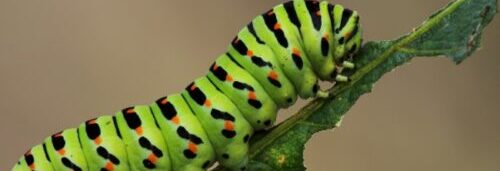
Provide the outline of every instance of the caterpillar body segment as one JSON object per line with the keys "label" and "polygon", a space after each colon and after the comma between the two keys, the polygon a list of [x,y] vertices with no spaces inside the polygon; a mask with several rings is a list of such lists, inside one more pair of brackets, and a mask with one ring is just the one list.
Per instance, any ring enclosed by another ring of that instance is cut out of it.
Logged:
{"label": "caterpillar body segment", "polygon": [[216,162],[231,170],[245,170],[249,161],[248,157],[249,141],[254,131],[264,130],[274,125],[278,110],[293,105],[298,98],[325,97],[329,94],[319,89],[318,81],[346,81],[350,79],[341,71],[356,68],[351,61],[363,42],[358,13],[338,5],[332,5],[325,1],[294,0],[277,6],[253,19],[247,26],[243,28],[231,42],[226,52],[219,56],[209,68],[207,74],[196,79],[182,91],[159,99],[148,105],[139,105],[123,109],[113,116],[105,115],[84,122],[77,128],[70,128],[50,136],[41,144],[34,146],[23,155],[12,170],[19,171],[46,170],[72,170],[76,171],[97,170],[103,171],[134,170],[199,171],[206,170]]}
{"label": "caterpillar body segment", "polygon": [[36,145],[26,152],[19,160],[12,170],[36,170],[52,171],[56,170],[53,167],[50,159],[47,152],[47,148],[45,143],[41,144]]}
{"label": "caterpillar body segment", "polygon": [[47,138],[44,143],[47,144],[47,149],[48,157],[51,161],[52,165],[55,170],[62,171],[81,171],[88,170],[88,164],[85,158],[85,156],[79,142],[78,134],[76,128],[70,128],[55,134]]}
{"label": "caterpillar body segment", "polygon": [[207,169],[211,164],[215,162],[215,154],[214,149],[205,131],[205,130],[196,116],[191,110],[189,106],[185,101],[181,94],[174,94],[158,99],[155,103],[151,104],[151,108],[159,126],[164,138],[167,142],[170,157],[172,165],[172,170],[186,171]]}
{"label": "caterpillar body segment", "polygon": [[343,61],[352,56],[356,52],[358,51],[361,46],[362,38],[362,32],[359,23],[359,17],[357,12],[346,9],[344,7],[339,5],[335,5],[333,9],[333,15],[335,19],[333,19],[340,22],[335,22],[335,26],[333,31],[335,32],[335,41],[338,43],[335,47],[334,55],[334,59],[338,65],[341,65]]}
{"label": "caterpillar body segment", "polygon": [[267,45],[259,38],[255,36],[256,32],[252,22],[246,28],[242,29],[231,43],[227,53],[225,55],[231,59],[241,68],[245,70],[253,76],[260,84],[277,105],[281,108],[285,108],[294,104],[297,99],[297,93],[294,86],[283,71],[271,48]]}
{"label": "caterpillar body segment", "polygon": [[234,103],[226,95],[219,91],[207,77],[202,77],[197,79],[186,88],[186,90],[182,93],[188,103],[191,107],[205,129],[214,147],[217,159],[221,164],[234,170],[239,170],[245,167],[247,162],[248,142],[253,131],[252,127]]}
{"label": "caterpillar body segment", "polygon": [[89,170],[101,170],[104,168],[107,170],[122,170],[126,171],[130,169],[128,164],[129,160],[126,148],[126,145],[122,139],[121,134],[118,129],[115,116],[104,115],[94,119],[89,120],[81,124],[78,130],[81,145],[86,158],[86,161],[92,164],[88,164]]}
{"label": "caterpillar body segment", "polygon": [[302,98],[315,97],[315,88],[318,80],[305,53],[299,40],[300,38],[300,34],[288,20],[283,7],[278,6],[273,9],[256,18],[252,21],[253,25],[258,28],[257,34],[263,42],[271,48],[276,58],[279,62],[281,67],[285,74],[290,80],[295,87],[298,95]]}
{"label": "caterpillar body segment", "polygon": [[[298,23],[302,23],[300,29],[300,34],[302,37],[302,42],[310,61],[315,74],[322,80],[333,80],[332,73],[336,68],[335,61],[333,61],[333,48],[337,46],[336,42],[334,40],[334,33],[332,33],[333,20],[331,20],[333,15],[331,9],[332,5],[328,4],[326,1],[322,1],[317,5],[313,3],[309,3],[301,2],[295,3],[295,6],[299,8],[306,9],[309,15],[300,15],[297,17],[299,21]],[[283,6],[287,11],[291,11],[291,4],[285,5]]]}
{"label": "caterpillar body segment", "polygon": [[144,105],[138,105],[138,106],[126,108],[116,114],[119,131],[121,134],[125,148],[129,157],[129,165],[131,170],[170,170],[171,166],[166,144],[165,140],[156,123],[156,121],[149,107]]}
{"label": "caterpillar body segment", "polygon": [[240,110],[243,115],[247,120],[255,129],[260,130],[270,127],[275,121],[278,108],[274,101],[270,97],[257,80],[246,71],[238,66],[226,55],[223,55],[216,60],[216,62],[210,67],[210,71],[207,77],[211,82],[216,87],[230,99]]}

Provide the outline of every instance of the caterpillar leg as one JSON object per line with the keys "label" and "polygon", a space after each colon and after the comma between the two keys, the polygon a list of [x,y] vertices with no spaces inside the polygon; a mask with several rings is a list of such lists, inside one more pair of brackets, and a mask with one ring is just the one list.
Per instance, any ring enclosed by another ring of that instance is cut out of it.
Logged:
{"label": "caterpillar leg", "polygon": [[317,98],[325,98],[329,97],[329,92],[327,92],[329,91],[319,90],[316,95]]}
{"label": "caterpillar leg", "polygon": [[355,68],[355,64],[351,62],[347,61],[344,61],[342,64],[343,67],[349,69],[354,69]]}
{"label": "caterpillar leg", "polygon": [[341,82],[345,82],[349,81],[349,78],[347,76],[341,75],[340,74],[336,76],[336,81]]}

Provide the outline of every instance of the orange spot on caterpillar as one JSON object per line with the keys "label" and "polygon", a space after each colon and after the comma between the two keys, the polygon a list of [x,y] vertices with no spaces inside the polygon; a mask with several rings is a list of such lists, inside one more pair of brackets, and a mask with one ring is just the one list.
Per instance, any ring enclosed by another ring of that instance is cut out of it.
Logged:
{"label": "orange spot on caterpillar", "polygon": [[98,137],[95,139],[94,138],[94,142],[96,145],[100,145],[102,142],[102,140],[100,136]]}
{"label": "orange spot on caterpillar", "polygon": [[54,138],[55,136],[57,138],[62,136],[61,132],[57,132],[59,133],[54,134]]}
{"label": "orange spot on caterpillar", "polygon": [[31,170],[35,170],[35,164],[33,163],[30,165],[29,166]]}
{"label": "orange spot on caterpillar", "polygon": [[190,88],[191,91],[194,91],[196,88],[197,87],[193,84]]}
{"label": "orange spot on caterpillar", "polygon": [[91,124],[96,124],[96,119],[91,119],[93,120],[89,120],[88,123]]}
{"label": "orange spot on caterpillar", "polygon": [[255,94],[255,92],[251,91],[250,91],[248,95],[248,98],[252,100],[255,100],[257,98]]}
{"label": "orange spot on caterpillar", "polygon": [[156,163],[158,158],[152,153],[148,156],[148,160],[152,162],[153,164]]}
{"label": "orange spot on caterpillar", "polygon": [[189,150],[193,152],[194,153],[198,152],[197,151],[197,147],[196,144],[195,144],[190,141],[189,140],[188,146]]}
{"label": "orange spot on caterpillar", "polygon": [[114,168],[112,163],[111,162],[107,162],[105,166],[106,170],[109,171],[114,171]]}
{"label": "orange spot on caterpillar", "polygon": [[166,98],[162,100],[161,103],[163,105],[167,104],[168,102],[167,98]]}
{"label": "orange spot on caterpillar", "polygon": [[65,150],[64,149],[60,149],[59,151],[58,149],[58,153],[63,156],[64,156],[65,152]]}
{"label": "orange spot on caterpillar", "polygon": [[171,120],[174,124],[178,125],[180,122],[180,120],[178,116],[174,116]]}
{"label": "orange spot on caterpillar", "polygon": [[207,99],[206,101],[205,99],[204,106],[205,106],[209,108],[211,107],[211,102]]}
{"label": "orange spot on caterpillar", "polygon": [[293,54],[299,57],[302,57],[300,56],[300,52],[297,48],[293,48],[292,51]]}
{"label": "orange spot on caterpillar", "polygon": [[131,114],[135,113],[134,109],[132,108],[128,109],[126,112],[127,114]]}
{"label": "orange spot on caterpillar", "polygon": [[236,37],[233,41],[233,43],[238,43],[240,40],[237,38]]}
{"label": "orange spot on caterpillar", "polygon": [[321,15],[320,11],[317,11],[316,14],[317,16],[321,16]]}
{"label": "orange spot on caterpillar", "polygon": [[231,121],[227,121],[227,119],[224,124],[224,128],[227,130],[234,130],[234,125]]}
{"label": "orange spot on caterpillar", "polygon": [[346,38],[351,36],[351,32],[348,32],[344,34],[344,38],[345,36]]}
{"label": "orange spot on caterpillar", "polygon": [[228,74],[226,77],[226,81],[232,82],[233,80],[232,76]]}
{"label": "orange spot on caterpillar", "polygon": [[278,23],[276,23],[273,28],[275,30],[279,30],[281,27],[282,26]]}
{"label": "orange spot on caterpillar", "polygon": [[276,71],[272,70],[271,70],[268,75],[268,77],[274,80],[277,80],[278,75],[277,75]]}
{"label": "orange spot on caterpillar", "polygon": [[143,130],[141,126],[140,126],[135,129],[135,130],[138,135],[142,135],[143,134]]}
{"label": "orange spot on caterpillar", "polygon": [[248,50],[247,52],[247,56],[252,57],[254,55],[253,52],[254,51]]}
{"label": "orange spot on caterpillar", "polygon": [[272,11],[270,11],[266,14],[269,16],[273,15],[275,13]]}
{"label": "orange spot on caterpillar", "polygon": [[217,70],[219,66],[216,64],[214,64],[212,69],[215,70]]}
{"label": "orange spot on caterpillar", "polygon": [[326,33],[325,34],[323,37],[323,38],[328,40],[329,39],[329,35],[330,34]]}

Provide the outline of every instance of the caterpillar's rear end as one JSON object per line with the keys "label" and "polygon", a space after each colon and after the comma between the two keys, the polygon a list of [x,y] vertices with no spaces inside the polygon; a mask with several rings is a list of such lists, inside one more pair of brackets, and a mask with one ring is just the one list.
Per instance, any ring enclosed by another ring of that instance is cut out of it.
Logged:
{"label": "caterpillar's rear end", "polygon": [[248,162],[248,142],[253,132],[269,128],[274,124],[278,110],[294,104],[297,98],[324,97],[329,95],[318,87],[318,80],[335,81],[348,81],[348,77],[342,74],[342,70],[355,68],[350,61],[361,45],[361,31],[357,12],[346,9],[339,5],[332,5],[325,2],[297,0],[279,5],[252,20],[252,22],[240,31],[229,47],[227,52],[222,55],[210,66],[208,74],[197,79],[187,86],[183,92],[161,98],[149,105],[140,105],[123,109],[113,116],[107,115],[86,121],[77,128],[66,129],[47,138],[44,142],[28,150],[12,170],[100,170],[104,171],[123,170],[206,170],[217,161],[222,165],[232,170],[245,170]]}

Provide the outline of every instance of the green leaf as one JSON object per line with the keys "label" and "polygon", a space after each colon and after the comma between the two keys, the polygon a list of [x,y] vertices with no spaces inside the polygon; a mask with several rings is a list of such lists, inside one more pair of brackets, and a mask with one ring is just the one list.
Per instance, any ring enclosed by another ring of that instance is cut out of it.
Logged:
{"label": "green leaf", "polygon": [[[371,91],[373,85],[384,74],[409,61],[414,57],[421,56],[446,56],[457,64],[464,60],[480,46],[480,39],[483,30],[497,12],[497,0],[456,0],[434,14],[419,27],[407,35],[392,41],[376,41],[366,43],[356,57],[356,65],[358,69],[351,76],[351,82],[335,85],[331,90],[332,94],[331,98],[313,100],[296,114],[267,132],[259,133],[254,136],[251,141],[249,170],[305,170],[303,163],[303,153],[306,143],[311,137],[316,132],[337,127],[343,116],[357,100],[360,96]],[[215,170],[224,170],[222,167]]]}

